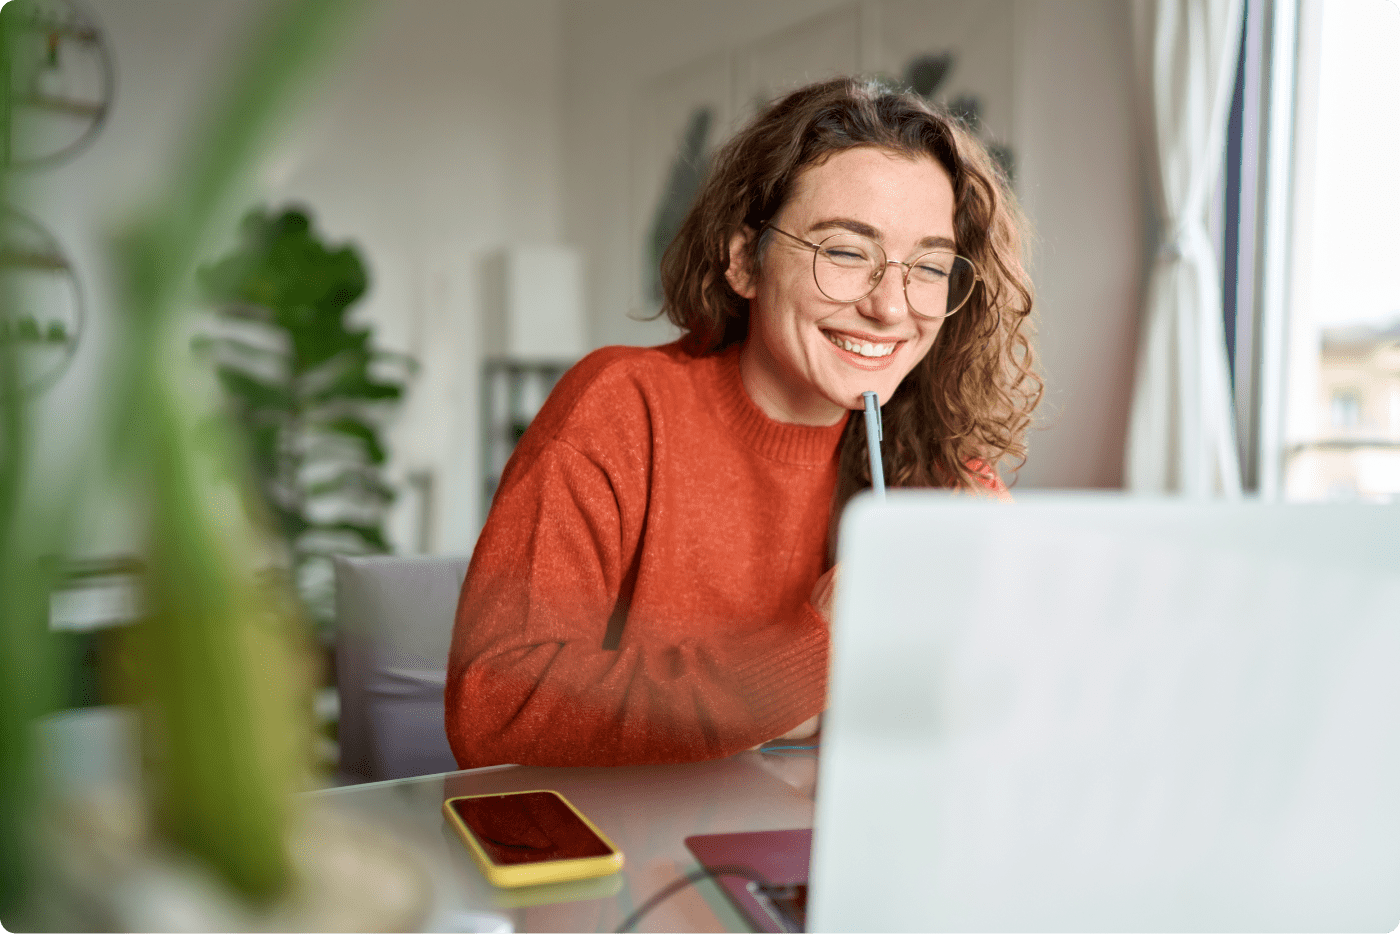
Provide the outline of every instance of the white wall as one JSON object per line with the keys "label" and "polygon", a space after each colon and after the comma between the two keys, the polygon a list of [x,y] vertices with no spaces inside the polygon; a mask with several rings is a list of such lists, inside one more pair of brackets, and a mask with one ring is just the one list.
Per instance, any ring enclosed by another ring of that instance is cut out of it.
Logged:
{"label": "white wall", "polygon": [[[305,203],[327,239],[357,243],[372,275],[370,288],[355,314],[376,327],[379,345],[416,356],[423,366],[391,435],[391,479],[399,483],[409,470],[430,469],[436,481],[434,550],[469,552],[479,524],[477,392],[483,256],[505,244],[557,242],[562,228],[559,117],[561,46],[559,0],[416,0],[412,3],[374,2],[317,86],[298,99],[299,109],[256,173],[247,205]],[[25,202],[71,252],[87,293],[91,327],[72,371],[51,393],[51,404],[77,423],[91,410],[103,352],[112,340],[112,289],[104,263],[104,237],[159,189],[189,131],[240,49],[261,5],[240,0],[94,0],[92,7],[108,34],[118,73],[115,107],[92,147],[70,163],[27,180]],[[128,551],[137,544],[121,503],[110,497],[98,506],[80,547],[94,553]],[[411,548],[416,538],[416,505],[407,488],[390,522],[391,537]]]}
{"label": "white wall", "polygon": [[1020,170],[1017,189],[1039,237],[1032,264],[1039,312],[1039,357],[1048,388],[1030,439],[1030,455],[1019,479],[1023,488],[1121,488],[1123,456],[1137,345],[1139,306],[1143,292],[1148,192],[1142,169],[1133,93],[1128,3],[1118,0],[1018,0],[1018,44],[1015,106]]}

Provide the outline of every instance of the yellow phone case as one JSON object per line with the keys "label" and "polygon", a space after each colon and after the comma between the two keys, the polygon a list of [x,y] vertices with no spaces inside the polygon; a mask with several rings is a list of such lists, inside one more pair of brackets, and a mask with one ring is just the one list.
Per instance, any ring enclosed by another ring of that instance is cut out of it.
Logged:
{"label": "yellow phone case", "polygon": [[504,794],[526,794],[545,793],[554,795],[611,850],[610,854],[573,859],[564,859],[507,866],[492,861],[473,833],[452,807],[454,801],[473,798],[500,797],[502,793],[460,796],[447,799],[442,804],[443,815],[454,828],[486,879],[495,886],[507,888],[593,878],[615,873],[623,867],[624,859],[622,852],[604,834],[560,793],[545,788]]}

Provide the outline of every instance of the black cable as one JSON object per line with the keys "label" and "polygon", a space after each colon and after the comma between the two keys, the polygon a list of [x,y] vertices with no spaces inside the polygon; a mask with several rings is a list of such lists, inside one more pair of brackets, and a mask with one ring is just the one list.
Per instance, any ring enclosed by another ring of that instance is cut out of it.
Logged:
{"label": "black cable", "polygon": [[666,899],[688,886],[693,885],[707,878],[717,878],[725,876],[739,876],[761,885],[769,884],[767,879],[749,868],[736,866],[722,866],[711,869],[702,868],[670,883],[648,899],[621,923],[616,930],[616,934],[622,934],[629,931],[649,912]]}

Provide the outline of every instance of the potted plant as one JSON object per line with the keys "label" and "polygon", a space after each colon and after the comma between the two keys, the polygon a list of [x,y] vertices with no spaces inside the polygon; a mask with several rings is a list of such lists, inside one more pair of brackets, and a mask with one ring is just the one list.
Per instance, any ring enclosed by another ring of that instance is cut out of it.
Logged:
{"label": "potted plant", "polygon": [[364,295],[368,282],[364,263],[353,246],[328,246],[317,233],[305,209],[288,209],[276,214],[254,209],[243,220],[237,247],[199,272],[202,295],[217,307],[214,327],[198,343],[211,356],[239,422],[244,426],[255,480],[286,544],[298,589],[325,637],[332,614],[331,554],[388,552],[382,521],[395,495],[382,474],[387,455],[382,435],[384,420],[404,393],[404,378],[414,365],[409,359],[374,347],[372,328],[350,321],[351,308]]}

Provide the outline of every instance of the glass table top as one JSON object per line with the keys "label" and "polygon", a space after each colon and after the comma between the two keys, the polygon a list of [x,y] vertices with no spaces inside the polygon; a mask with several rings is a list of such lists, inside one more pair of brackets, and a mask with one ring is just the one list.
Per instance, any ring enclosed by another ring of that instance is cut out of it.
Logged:
{"label": "glass table top", "polygon": [[[680,765],[597,768],[549,768],[505,766],[332,788],[307,793],[304,798],[385,828],[415,855],[432,880],[433,908],[427,923],[429,930],[612,931],[639,905],[670,882],[699,867],[683,842],[688,835],[811,827],[816,770],[816,753],[745,753],[726,759]],[[622,872],[605,878],[507,890],[494,888],[481,875],[441,811],[442,801],[453,796],[538,789],[558,790],[622,849],[626,862]],[[708,880],[668,898],[640,921],[637,930],[714,931],[750,929],[714,883]]]}

